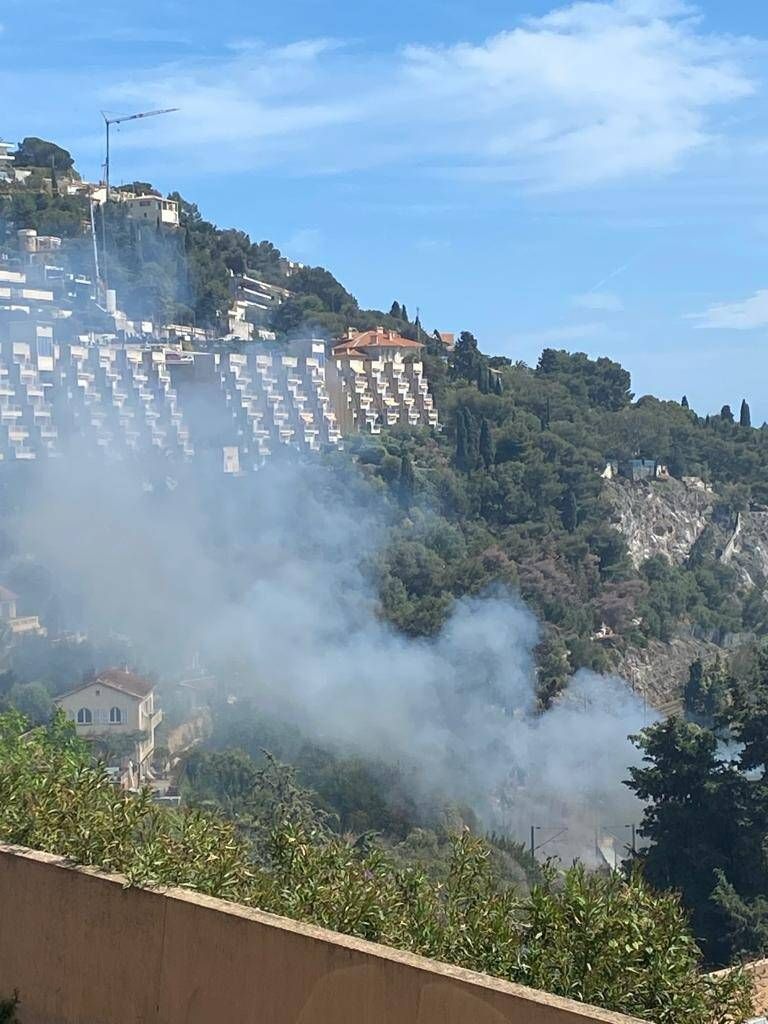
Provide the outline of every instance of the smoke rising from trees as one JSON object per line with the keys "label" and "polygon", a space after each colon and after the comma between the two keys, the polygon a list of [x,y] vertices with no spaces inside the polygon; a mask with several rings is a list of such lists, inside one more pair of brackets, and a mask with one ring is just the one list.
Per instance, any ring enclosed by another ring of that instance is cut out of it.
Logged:
{"label": "smoke rising from trees", "polygon": [[37,468],[38,479],[18,508],[12,531],[19,551],[29,552],[50,570],[57,593],[65,594],[70,627],[101,635],[113,631],[131,638],[139,667],[167,675],[182,670],[196,652],[215,671],[225,692],[246,693],[267,713],[281,715],[316,741],[409,766],[424,797],[468,803],[488,826],[526,836],[530,824],[570,826],[573,852],[587,852],[597,824],[619,827],[638,818],[637,805],[621,782],[638,756],[626,737],[644,726],[643,708],[621,681],[580,671],[563,700],[543,715],[536,712],[534,649],[539,639],[539,623],[515,594],[502,591],[459,600],[441,633],[432,640],[405,637],[380,618],[372,568],[392,513],[347,464],[276,460],[258,473],[241,479],[188,470],[172,481],[161,464],[153,476],[129,462],[106,463],[75,455]]}

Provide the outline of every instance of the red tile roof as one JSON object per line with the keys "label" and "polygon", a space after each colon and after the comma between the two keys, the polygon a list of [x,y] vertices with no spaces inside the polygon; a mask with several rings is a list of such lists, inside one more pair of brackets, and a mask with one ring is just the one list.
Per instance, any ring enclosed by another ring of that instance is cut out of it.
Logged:
{"label": "red tile roof", "polygon": [[338,342],[333,349],[333,356],[357,355],[364,356],[363,350],[373,348],[399,348],[417,350],[424,348],[423,344],[400,336],[394,331],[379,327],[366,331],[359,332],[350,329],[346,338]]}
{"label": "red tile roof", "polygon": [[109,668],[95,673],[59,698],[73,694],[95,684],[100,684],[141,699],[147,696],[154,688],[155,683],[126,670],[115,668]]}

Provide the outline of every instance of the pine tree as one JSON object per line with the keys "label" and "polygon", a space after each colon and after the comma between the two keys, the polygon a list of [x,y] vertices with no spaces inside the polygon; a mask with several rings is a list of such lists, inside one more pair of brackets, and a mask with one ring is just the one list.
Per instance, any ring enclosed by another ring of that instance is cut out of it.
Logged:
{"label": "pine tree", "polygon": [[416,479],[413,464],[410,456],[405,448],[402,449],[398,487],[398,497],[401,508],[408,510],[412,506],[416,488]]}
{"label": "pine tree", "polygon": [[579,512],[576,497],[573,490],[570,488],[566,495],[562,512],[562,520],[564,528],[569,532],[574,532],[578,525]]}
{"label": "pine tree", "polygon": [[479,440],[479,455],[486,470],[489,470],[495,464],[495,446],[490,426],[487,419],[484,416],[481,421]]}
{"label": "pine tree", "polygon": [[745,398],[743,399],[741,404],[740,413],[740,426],[746,428],[751,428],[751,415],[750,408]]}
{"label": "pine tree", "polygon": [[472,382],[477,380],[478,367],[483,362],[483,357],[479,351],[478,343],[475,337],[469,332],[463,331],[460,335],[451,357],[451,375],[453,379],[462,378]]}
{"label": "pine tree", "polygon": [[394,318],[398,319],[402,319],[402,311],[399,302],[395,301],[392,304],[389,315]]}
{"label": "pine tree", "polygon": [[681,406],[686,409],[690,408],[689,407],[689,403],[686,395],[683,395],[681,402]]}

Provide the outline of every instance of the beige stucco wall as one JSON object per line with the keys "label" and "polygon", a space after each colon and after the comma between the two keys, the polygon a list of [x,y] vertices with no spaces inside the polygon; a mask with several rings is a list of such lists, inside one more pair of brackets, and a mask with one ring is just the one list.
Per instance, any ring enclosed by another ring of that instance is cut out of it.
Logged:
{"label": "beige stucco wall", "polygon": [[60,858],[0,845],[0,995],[17,988],[21,999],[20,1016],[25,1024],[242,1024],[523,1024],[630,1024],[632,1019],[306,925],[176,889],[165,893],[125,888],[121,878],[66,866]]}
{"label": "beige stucco wall", "polygon": [[[130,733],[146,729],[145,718],[141,711],[143,700],[99,683],[94,683],[76,692],[62,697],[57,701],[70,718],[76,718],[79,708],[90,708],[93,719],[91,726],[77,726],[78,734],[86,736],[103,733],[107,728],[110,732],[121,733]],[[113,706],[121,709],[123,720],[122,724],[109,724],[109,712]],[[97,711],[106,713],[106,722],[98,721]]]}

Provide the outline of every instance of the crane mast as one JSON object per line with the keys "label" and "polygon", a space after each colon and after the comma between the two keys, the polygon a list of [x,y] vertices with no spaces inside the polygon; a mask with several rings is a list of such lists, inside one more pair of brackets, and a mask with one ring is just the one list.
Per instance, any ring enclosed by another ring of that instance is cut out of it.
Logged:
{"label": "crane mast", "polygon": [[108,265],[106,227],[106,212],[110,199],[110,130],[113,125],[119,125],[125,122],[176,112],[179,108],[166,108],[157,110],[146,111],[118,117],[109,117],[105,111],[101,112],[105,124],[106,140],[105,163],[104,167],[106,188],[104,206],[101,212],[102,236],[102,267],[105,296],[108,289]]}
{"label": "crane mast", "polygon": [[106,112],[102,111],[102,116],[105,122],[106,138],[105,176],[106,192],[106,198],[109,202],[110,176],[110,129],[112,125],[118,125],[124,122],[162,115],[168,113],[175,112],[180,108],[167,108],[165,109],[155,110],[117,117],[111,118],[107,116]]}

